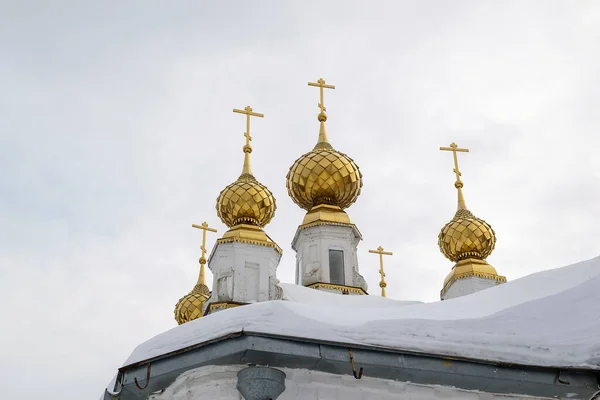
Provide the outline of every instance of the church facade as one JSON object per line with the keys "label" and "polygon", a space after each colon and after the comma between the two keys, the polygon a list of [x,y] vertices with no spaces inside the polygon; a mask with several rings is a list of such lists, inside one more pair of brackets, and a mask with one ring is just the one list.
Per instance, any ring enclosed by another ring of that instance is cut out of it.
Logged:
{"label": "church facade", "polygon": [[[381,247],[370,252],[380,255],[381,297],[372,294],[358,266],[357,247],[363,236],[346,211],[359,197],[363,184],[363,176],[356,161],[334,147],[327,134],[324,90],[335,88],[321,79],[308,85],[319,88],[319,134],[315,146],[292,163],[286,177],[288,196],[307,213],[296,229],[290,248],[296,253],[295,284],[280,283],[277,273],[283,250],[265,231],[275,214],[277,202],[271,191],[255,177],[251,167],[251,117],[264,117],[249,106],[236,112],[246,116],[244,159],[240,176],[220,192],[216,206],[217,215],[229,229],[218,239],[207,258],[206,232],[217,232],[205,223],[193,226],[203,231],[199,278],[192,290],[177,302],[174,312],[178,327],[140,346],[121,369],[102,396],[102,400],[165,399],[230,399],[234,400],[305,399],[511,399],[583,398],[596,391],[598,372],[583,368],[569,369],[515,362],[494,362],[485,358],[485,349],[480,350],[481,356],[453,356],[434,350],[427,330],[416,329],[411,335],[420,339],[421,350],[407,350],[400,339],[365,339],[355,332],[324,328],[328,322],[341,318],[339,324],[349,324],[342,315],[356,309],[383,316],[380,322],[385,325],[386,312],[410,314],[409,308],[429,305],[406,304],[386,298],[382,255],[392,255]],[[490,224],[474,215],[466,206],[457,154],[469,151],[454,144],[439,149],[453,153],[458,205],[455,216],[441,229],[437,242],[443,255],[454,263],[440,290],[440,300],[455,299],[496,287],[507,281],[485,260],[495,248],[496,235]],[[306,313],[322,313],[325,323],[308,328],[299,322]],[[338,296],[340,310],[322,310],[318,305],[324,296]],[[213,281],[210,289],[205,278],[205,265],[212,271]],[[273,321],[277,318],[289,327],[281,328]]]}

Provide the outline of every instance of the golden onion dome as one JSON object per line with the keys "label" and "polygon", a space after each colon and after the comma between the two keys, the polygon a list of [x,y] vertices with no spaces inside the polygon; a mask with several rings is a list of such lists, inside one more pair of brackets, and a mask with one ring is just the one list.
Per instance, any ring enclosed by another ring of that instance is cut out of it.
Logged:
{"label": "golden onion dome", "polygon": [[337,151],[330,146],[325,146],[321,141],[314,149],[298,158],[291,167],[286,178],[286,184],[290,198],[303,209],[309,210],[315,206],[322,204],[334,205],[343,209],[347,208],[355,202],[360,194],[362,185],[362,175],[357,164],[345,154]]}
{"label": "golden onion dome", "polygon": [[469,258],[484,259],[490,255],[495,247],[496,239],[495,233],[491,226],[483,220],[476,217],[466,208],[460,208],[456,213],[453,219],[443,227],[438,237],[438,245],[442,253],[449,259],[454,262]]}
{"label": "golden onion dome", "polygon": [[234,182],[221,191],[217,199],[217,213],[221,220],[229,227],[240,224],[256,225],[262,227],[269,223],[274,216],[276,209],[276,202],[274,196],[268,188],[256,180],[251,173],[242,173],[242,175]]}
{"label": "golden onion dome", "polygon": [[289,194],[293,201],[303,209],[308,210],[322,204],[337,206],[343,209],[347,208],[355,202],[360,194],[362,185],[362,175],[357,164],[345,154],[334,149],[328,141],[324,123],[328,118],[322,111],[318,116],[320,123],[319,141],[311,152],[306,153],[296,160],[290,168],[286,178],[286,185]]}
{"label": "golden onion dome", "polygon": [[204,304],[210,297],[210,292],[208,288],[205,284],[197,284],[192,291],[180,299],[176,305],[174,312],[176,321],[180,325],[198,318],[202,317],[202,309]]}
{"label": "golden onion dome", "polygon": [[252,151],[250,143],[251,137],[249,133],[250,129],[250,116],[254,116],[263,117],[263,114],[253,112],[251,107],[247,106],[244,110],[240,110],[234,109],[234,112],[245,114],[247,118],[246,144],[243,148],[244,156],[244,162],[242,173],[237,180],[222,190],[218,196],[216,205],[217,213],[221,220],[230,228],[236,225],[243,224],[253,225],[263,227],[270,222],[274,216],[276,209],[276,204],[274,196],[268,188],[256,180],[251,171],[250,155]]}

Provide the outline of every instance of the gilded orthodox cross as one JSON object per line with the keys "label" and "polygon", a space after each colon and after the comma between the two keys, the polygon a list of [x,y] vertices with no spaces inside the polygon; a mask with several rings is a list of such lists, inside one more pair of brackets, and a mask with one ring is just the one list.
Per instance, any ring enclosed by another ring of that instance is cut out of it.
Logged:
{"label": "gilded orthodox cross", "polygon": [[463,185],[461,178],[460,178],[462,174],[459,170],[458,163],[457,152],[469,152],[469,149],[463,148],[459,148],[456,143],[453,142],[449,147],[440,147],[440,150],[447,151],[452,151],[454,160],[454,171],[456,175],[456,179],[455,186],[458,190],[458,210],[464,209],[465,210],[467,209],[466,205],[462,191]]}
{"label": "gilded orthodox cross", "polygon": [[379,272],[381,276],[381,280],[379,284],[381,288],[381,293],[382,297],[386,297],[386,291],[385,289],[387,285],[385,281],[385,275],[383,263],[383,255],[393,255],[393,253],[391,252],[386,252],[383,247],[379,246],[376,250],[369,250],[369,253],[372,253],[379,254],[380,262],[380,268]]}
{"label": "gilded orthodox cross", "polygon": [[250,117],[253,116],[263,118],[264,114],[257,113],[252,110],[251,106],[246,106],[244,109],[245,110],[233,109],[233,112],[247,115],[246,116],[246,130],[244,134],[246,139],[246,143],[243,149],[245,155],[243,167],[242,172],[242,176],[246,175],[252,175],[251,165],[250,158],[250,153],[252,152],[252,148],[250,144],[252,138],[250,134]]}
{"label": "gilded orthodox cross", "polygon": [[203,235],[201,249],[202,254],[199,261],[201,265],[199,283],[206,285],[205,281],[204,272],[204,266],[206,263],[206,257],[205,259],[206,251],[206,235],[207,231],[213,232],[217,233],[217,230],[213,228],[210,228],[206,222],[204,222],[200,225],[192,224],[192,227],[203,230]]}
{"label": "gilded orthodox cross", "polygon": [[243,109],[245,110],[233,109],[233,112],[243,114],[247,115],[246,116],[246,133],[245,131],[244,135],[246,138],[246,146],[250,146],[250,142],[252,139],[250,135],[250,116],[254,116],[262,118],[264,117],[264,114],[253,112],[253,109],[249,106],[247,106]]}
{"label": "gilded orthodox cross", "polygon": [[319,87],[320,89],[320,102],[318,105],[321,110],[321,114],[325,114],[326,109],[324,105],[324,93],[323,89],[325,88],[330,89],[335,89],[335,85],[326,85],[324,79],[320,78],[317,82],[318,83],[309,82],[308,85],[310,86]]}
{"label": "gilded orthodox cross", "polygon": [[451,151],[453,152],[454,162],[454,171],[456,175],[456,180],[457,178],[455,185],[457,188],[462,188],[463,184],[460,178],[461,174],[459,170],[458,163],[457,152],[469,152],[469,149],[463,148],[459,148],[456,143],[453,142],[450,146],[451,147],[440,147],[440,150],[447,151]]}

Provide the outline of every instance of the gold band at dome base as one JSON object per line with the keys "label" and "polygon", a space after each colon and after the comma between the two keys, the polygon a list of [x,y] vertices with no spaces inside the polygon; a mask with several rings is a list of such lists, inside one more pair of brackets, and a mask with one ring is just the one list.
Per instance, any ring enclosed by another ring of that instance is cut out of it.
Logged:
{"label": "gold band at dome base", "polygon": [[217,244],[228,243],[243,243],[264,246],[273,248],[281,255],[283,250],[259,227],[254,225],[240,224],[234,226],[225,233],[222,238],[217,240]]}
{"label": "gold band at dome base", "polygon": [[347,213],[338,206],[323,204],[316,206],[309,210],[305,216],[301,226],[312,224],[318,222],[322,222],[326,223],[333,222],[338,224],[353,225]]}
{"label": "gold band at dome base", "polygon": [[207,315],[215,311],[223,310],[233,308],[240,306],[246,305],[248,303],[232,302],[213,302],[215,303],[210,303],[207,308],[204,315]]}
{"label": "gold band at dome base", "polygon": [[351,227],[356,237],[362,239],[362,235],[354,223],[350,219],[348,215],[339,206],[327,205],[323,204],[313,207],[305,216],[303,222],[297,229],[293,242],[297,240],[298,236],[302,230],[318,226],[332,226]]}
{"label": "gold band at dome base", "polygon": [[494,280],[500,283],[506,283],[506,277],[498,275],[494,267],[489,264],[484,260],[469,258],[468,259],[464,259],[457,262],[445,279],[443,288],[440,293],[441,297],[445,294],[451,285],[458,280],[470,277],[478,277],[480,278]]}
{"label": "gold band at dome base", "polygon": [[316,289],[324,289],[328,290],[339,291],[343,294],[355,293],[361,295],[368,295],[368,293],[363,289],[359,287],[355,287],[336,284],[325,283],[321,282],[316,282],[305,287]]}

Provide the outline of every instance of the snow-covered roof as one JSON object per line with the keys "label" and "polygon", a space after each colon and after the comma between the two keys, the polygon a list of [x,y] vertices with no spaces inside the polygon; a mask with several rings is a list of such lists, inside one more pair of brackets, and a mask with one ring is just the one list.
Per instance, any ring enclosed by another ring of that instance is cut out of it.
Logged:
{"label": "snow-covered roof", "polygon": [[285,300],[258,303],[215,313],[179,326],[161,334],[138,346],[124,364],[129,365],[242,331],[358,345],[364,345],[448,356],[527,365],[600,369],[600,257],[561,268],[538,273],[470,295],[435,303],[404,302],[373,296],[345,296],[327,293],[290,284],[282,284]]}

